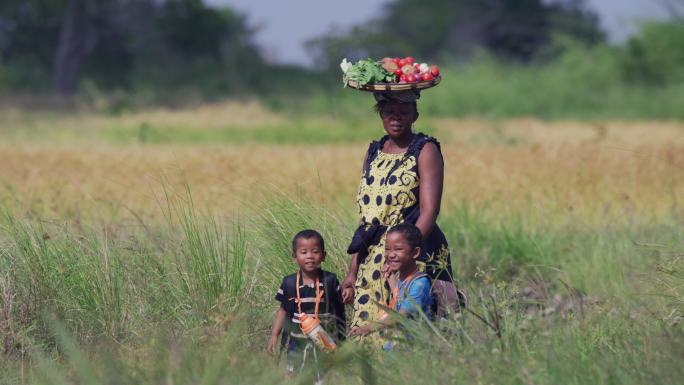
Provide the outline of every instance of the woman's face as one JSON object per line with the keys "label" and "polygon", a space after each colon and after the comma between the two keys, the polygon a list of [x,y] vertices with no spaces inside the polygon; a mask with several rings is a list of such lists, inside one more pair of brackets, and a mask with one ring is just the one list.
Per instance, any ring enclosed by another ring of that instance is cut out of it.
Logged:
{"label": "woman's face", "polygon": [[404,137],[411,133],[411,127],[418,117],[418,113],[414,105],[410,103],[389,102],[384,105],[380,111],[380,116],[382,120],[384,128],[388,135],[392,138],[399,138]]}

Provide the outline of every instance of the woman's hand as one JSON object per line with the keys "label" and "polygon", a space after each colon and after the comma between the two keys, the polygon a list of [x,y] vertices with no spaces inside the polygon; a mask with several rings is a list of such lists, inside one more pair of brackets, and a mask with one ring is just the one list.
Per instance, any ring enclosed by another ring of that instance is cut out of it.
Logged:
{"label": "woman's hand", "polygon": [[355,286],[357,277],[358,269],[358,254],[356,253],[351,256],[350,266],[348,273],[345,278],[340,285],[341,286],[342,302],[345,304],[350,304],[353,302],[355,291]]}
{"label": "woman's hand", "polygon": [[347,275],[341,284],[341,288],[342,302],[345,304],[352,304],[354,297],[354,289],[356,278],[355,276]]}
{"label": "woman's hand", "polygon": [[278,341],[278,335],[271,335],[271,336],[268,343],[268,347],[267,349],[269,353],[274,354],[275,354],[276,348]]}

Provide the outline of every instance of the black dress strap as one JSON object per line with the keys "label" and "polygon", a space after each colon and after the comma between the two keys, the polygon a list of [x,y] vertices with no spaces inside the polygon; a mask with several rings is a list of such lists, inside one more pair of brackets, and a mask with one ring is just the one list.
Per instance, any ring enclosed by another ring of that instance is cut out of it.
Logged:
{"label": "black dress strap", "polygon": [[426,143],[430,142],[436,145],[438,150],[441,155],[441,147],[439,142],[433,137],[427,135],[423,133],[417,133],[414,137],[402,159],[394,164],[394,166],[390,170],[387,175],[389,175],[393,172],[410,157],[413,156],[418,160],[419,155]]}
{"label": "black dress strap", "polygon": [[377,156],[379,149],[380,151],[389,137],[386,135],[379,140],[375,140],[370,143],[367,152],[366,157],[366,161],[364,164],[364,175],[367,179],[369,177],[370,169],[370,165]]}
{"label": "black dress strap", "polygon": [[407,152],[418,157],[423,148],[427,143],[431,143],[435,144],[441,155],[441,146],[439,142],[436,138],[429,136],[423,133],[418,133],[412,142],[409,146],[409,148]]}

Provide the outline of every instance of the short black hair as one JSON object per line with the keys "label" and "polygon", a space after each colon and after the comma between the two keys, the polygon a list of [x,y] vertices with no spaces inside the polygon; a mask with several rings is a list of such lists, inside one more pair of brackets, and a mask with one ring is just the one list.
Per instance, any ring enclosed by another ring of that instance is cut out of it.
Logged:
{"label": "short black hair", "polygon": [[301,231],[296,234],[292,240],[292,252],[295,253],[296,251],[297,240],[302,239],[309,239],[313,238],[317,239],[319,243],[322,250],[320,251],[325,251],[325,245],[324,240],[321,234],[314,230],[310,229],[306,229]]}
{"label": "short black hair", "polygon": [[420,247],[422,243],[422,235],[419,229],[415,225],[408,223],[402,223],[397,225],[390,228],[387,234],[394,233],[398,233],[402,235],[412,248]]}

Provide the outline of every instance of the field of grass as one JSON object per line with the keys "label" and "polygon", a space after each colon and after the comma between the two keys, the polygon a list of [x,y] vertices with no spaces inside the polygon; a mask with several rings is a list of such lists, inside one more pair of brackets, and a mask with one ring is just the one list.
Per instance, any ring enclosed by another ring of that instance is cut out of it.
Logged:
{"label": "field of grass", "polygon": [[[324,267],[343,275],[348,261],[344,252],[355,224],[355,193],[366,143],[382,134],[378,119],[369,111],[350,117],[333,115],[305,117],[287,112],[275,113],[255,103],[226,103],[175,111],[163,109],[111,116],[3,110],[0,114],[0,307],[0,384],[278,384],[286,381],[282,364],[264,352],[276,304],[272,299],[282,277],[295,270],[287,248],[292,234],[303,228],[316,228],[324,234],[329,255]],[[591,120],[587,122],[434,118],[425,113],[417,126],[442,140],[446,169],[443,207],[438,221],[450,243],[456,278],[471,298],[471,310],[433,328],[409,323],[415,343],[392,354],[375,353],[347,343],[336,354],[324,357],[328,383],[373,384],[445,383],[510,384],[679,384],[684,374],[684,254],[684,124],[671,122]],[[310,376],[300,376],[293,383],[312,383]]]}

